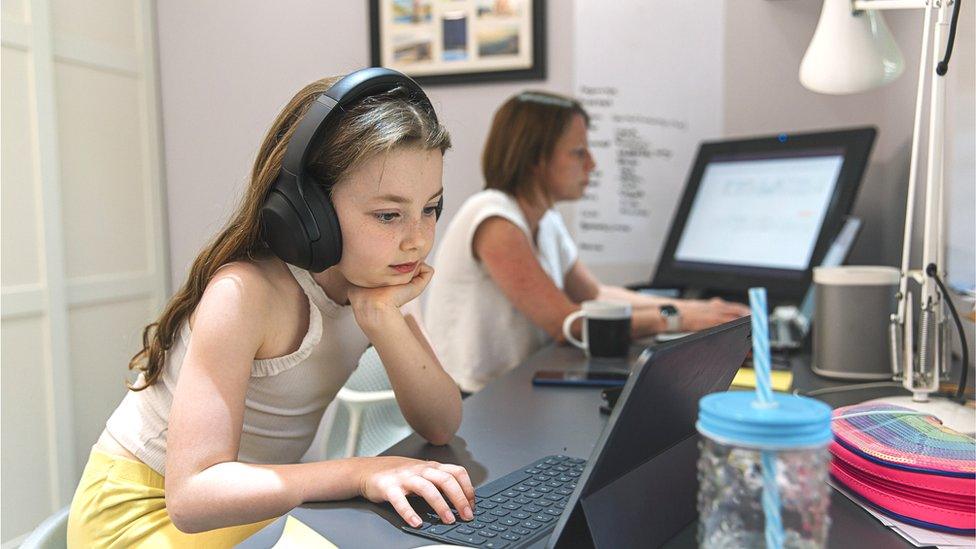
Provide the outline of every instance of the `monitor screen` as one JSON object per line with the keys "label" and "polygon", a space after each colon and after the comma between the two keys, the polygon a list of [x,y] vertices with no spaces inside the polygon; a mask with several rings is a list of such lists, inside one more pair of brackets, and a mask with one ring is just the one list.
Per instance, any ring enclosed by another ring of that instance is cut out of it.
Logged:
{"label": "monitor screen", "polygon": [[864,127],[820,132],[733,139],[702,143],[690,171],[651,285],[657,288],[677,288],[701,296],[715,295],[744,301],[748,287],[765,286],[772,301],[799,305],[809,285],[813,267],[819,265],[853,205],[876,134],[875,128]]}
{"label": "monitor screen", "polygon": [[716,156],[705,167],[701,182],[675,253],[676,261],[758,267],[804,271],[808,266],[844,160],[843,151],[839,149],[804,150],[785,155]]}

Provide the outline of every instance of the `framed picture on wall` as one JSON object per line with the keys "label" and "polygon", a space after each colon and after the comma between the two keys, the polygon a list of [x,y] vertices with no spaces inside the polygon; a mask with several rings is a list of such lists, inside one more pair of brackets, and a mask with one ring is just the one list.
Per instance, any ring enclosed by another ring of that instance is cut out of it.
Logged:
{"label": "framed picture on wall", "polygon": [[545,78],[545,0],[370,0],[371,61],[373,65],[391,68],[409,75],[422,84],[441,84]]}

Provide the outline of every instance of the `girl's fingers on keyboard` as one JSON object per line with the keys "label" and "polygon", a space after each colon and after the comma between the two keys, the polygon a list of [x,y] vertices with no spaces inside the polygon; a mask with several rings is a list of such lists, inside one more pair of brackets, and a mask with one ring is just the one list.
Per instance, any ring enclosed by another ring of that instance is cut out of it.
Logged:
{"label": "girl's fingers on keyboard", "polygon": [[473,520],[473,514],[468,501],[459,483],[455,477],[448,472],[432,467],[428,467],[421,472],[421,476],[435,484],[440,490],[448,498],[463,520]]}
{"label": "girl's fingers on keyboard", "polygon": [[404,482],[404,487],[416,494],[424,498],[445,524],[454,524],[455,518],[446,501],[435,485],[430,481],[419,475],[408,477]]}
{"label": "girl's fingers on keyboard", "polygon": [[470,504],[474,509],[475,495],[475,490],[469,475],[464,467],[452,464],[440,464],[438,468],[449,473],[456,479]]}
{"label": "girl's fingers on keyboard", "polygon": [[402,490],[398,488],[392,488],[386,493],[386,498],[392,505],[398,514],[412,527],[419,527],[423,521],[410,505]]}

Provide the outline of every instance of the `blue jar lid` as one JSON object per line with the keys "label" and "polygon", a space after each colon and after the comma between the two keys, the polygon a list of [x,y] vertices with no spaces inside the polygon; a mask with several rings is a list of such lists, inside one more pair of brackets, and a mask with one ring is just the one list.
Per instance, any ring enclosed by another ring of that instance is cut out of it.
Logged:
{"label": "blue jar lid", "polygon": [[831,408],[822,402],[803,396],[774,393],[773,397],[775,405],[765,405],[759,402],[754,391],[733,391],[709,394],[700,399],[697,429],[701,434],[724,444],[779,450],[824,446],[831,441]]}

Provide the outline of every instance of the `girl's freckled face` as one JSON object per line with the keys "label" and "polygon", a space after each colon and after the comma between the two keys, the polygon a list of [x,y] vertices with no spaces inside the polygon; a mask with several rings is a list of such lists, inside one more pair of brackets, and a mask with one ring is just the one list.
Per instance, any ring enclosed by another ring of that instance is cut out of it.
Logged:
{"label": "girl's freckled face", "polygon": [[402,147],[364,162],[335,185],[332,197],[340,223],[343,239],[342,257],[337,268],[350,283],[364,288],[408,283],[433,246],[437,204],[442,192],[443,154],[438,150],[425,150],[418,147]]}

